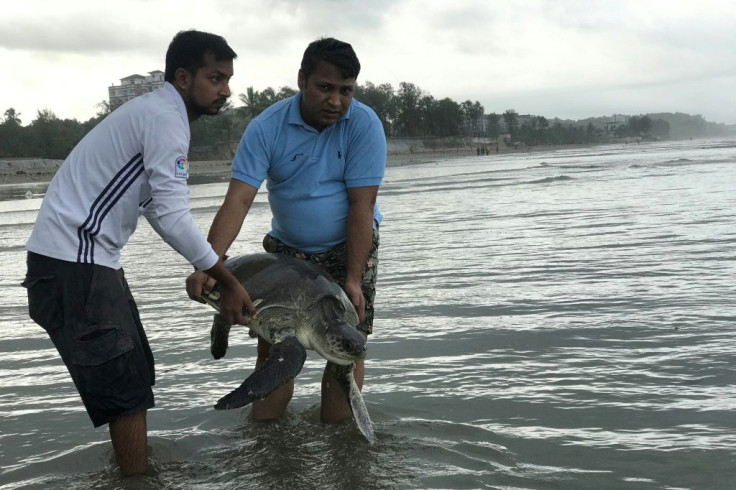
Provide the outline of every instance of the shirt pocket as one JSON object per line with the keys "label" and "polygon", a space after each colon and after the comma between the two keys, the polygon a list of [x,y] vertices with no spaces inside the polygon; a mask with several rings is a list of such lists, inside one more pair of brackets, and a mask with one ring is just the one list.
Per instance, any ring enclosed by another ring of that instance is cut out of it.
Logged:
{"label": "shirt pocket", "polygon": [[62,308],[57,295],[57,279],[55,275],[27,275],[21,285],[27,289],[29,315],[36,323],[49,332],[56,330],[63,325],[63,315]]}

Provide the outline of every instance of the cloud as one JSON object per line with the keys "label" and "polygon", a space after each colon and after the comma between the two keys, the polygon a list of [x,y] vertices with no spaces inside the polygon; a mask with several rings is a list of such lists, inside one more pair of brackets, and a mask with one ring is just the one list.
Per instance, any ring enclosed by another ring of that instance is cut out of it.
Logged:
{"label": "cloud", "polygon": [[[127,52],[146,51],[157,45],[161,45],[163,37],[153,34],[114,22],[103,26],[91,19],[82,19],[78,18],[73,21],[69,19],[58,19],[53,21],[39,20],[12,23],[10,27],[0,30],[0,44],[8,49],[36,52],[79,53],[97,54],[113,52]],[[68,29],[72,25],[76,25],[78,29]]]}
{"label": "cloud", "polygon": [[314,0],[307,2],[299,0],[279,0],[274,3],[281,9],[292,12],[294,17],[298,20],[297,25],[306,32],[318,32],[328,35],[335,33],[348,34],[352,31],[364,35],[379,31],[391,13],[397,2],[388,0],[374,0],[370,2],[337,0]]}
{"label": "cloud", "polygon": [[[41,2],[31,1],[16,2],[15,10],[4,12],[3,26],[0,30],[0,45],[6,49],[33,52],[79,53],[97,54],[111,52],[137,52],[149,50],[164,43],[168,43],[169,36],[143,26],[139,23],[133,22],[124,15],[117,15],[101,3],[85,4],[75,4],[71,2]],[[25,5],[24,9],[19,9],[18,4]]]}
{"label": "cloud", "polygon": [[[164,53],[172,36],[179,30],[194,28],[222,34],[239,54],[231,87],[236,95],[250,86],[260,89],[285,85],[295,87],[297,69],[306,44],[320,36],[333,36],[352,43],[362,63],[360,82],[389,83],[411,82],[437,98],[478,100],[489,109],[516,107],[520,112],[531,100],[550,111],[543,115],[576,111],[622,112],[621,106],[634,107],[626,101],[676,110],[690,109],[696,100],[703,115],[720,114],[724,121],[736,122],[736,107],[727,108],[732,90],[720,81],[736,77],[736,3],[725,0],[674,2],[667,0],[515,0],[511,2],[490,2],[486,0],[310,0],[212,0],[205,2],[186,0],[128,0],[124,4],[86,0],[23,0],[4,4],[0,30],[0,57],[8,70],[0,80],[0,109],[23,102],[24,115],[35,113],[37,107],[50,107],[61,117],[92,117],[95,104],[107,96],[107,86],[130,74],[163,68]],[[63,100],[53,95],[61,86],[66,90]]]}

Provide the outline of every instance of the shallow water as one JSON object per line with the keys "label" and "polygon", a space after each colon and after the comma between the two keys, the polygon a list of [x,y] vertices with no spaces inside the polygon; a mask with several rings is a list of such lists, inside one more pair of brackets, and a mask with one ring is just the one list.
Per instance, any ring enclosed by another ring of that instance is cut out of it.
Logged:
{"label": "shallow water", "polygon": [[[151,474],[123,482],[114,469],[106,430],[92,428],[58,356],[43,332],[26,317],[25,291],[18,286],[25,272],[23,248],[41,200],[23,198],[26,189],[12,190],[15,199],[0,201],[1,314],[0,319],[0,484],[5,488],[516,488],[545,489],[592,488],[733,488],[736,484],[736,341],[732,332],[736,313],[736,230],[732,213],[736,205],[736,141],[686,141],[454,159],[388,169],[378,200],[387,219],[382,226],[375,332],[371,339],[364,396],[375,425],[378,442],[369,447],[352,424],[323,426],[318,417],[319,387],[323,362],[312,352],[299,378],[286,421],[278,424],[252,424],[248,409],[216,412],[210,406],[252,371],[256,343],[243,331],[233,333],[227,358],[215,361],[208,354],[211,310],[186,298],[182,283],[191,268],[143,223],[124,252],[123,262],[157,361],[156,408],[149,413]],[[270,221],[265,195],[259,195],[232,254],[257,252]],[[206,231],[221,201],[227,184],[192,185],[192,204],[197,222]]]}

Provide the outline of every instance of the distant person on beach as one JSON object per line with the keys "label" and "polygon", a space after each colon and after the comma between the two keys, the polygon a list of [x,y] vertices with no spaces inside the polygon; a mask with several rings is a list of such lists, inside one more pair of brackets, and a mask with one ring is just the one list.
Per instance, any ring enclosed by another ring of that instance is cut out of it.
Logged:
{"label": "distant person on beach", "polygon": [[[248,125],[239,145],[232,166],[232,174],[225,200],[213,220],[208,238],[216,252],[223,257],[237,236],[262,182],[266,180],[272,217],[271,230],[262,240],[266,252],[287,254],[314,262],[322,267],[340,283],[358,312],[360,323],[358,328],[367,336],[372,332],[375,285],[378,261],[379,231],[382,216],[376,204],[377,193],[385,171],[387,146],[381,122],[371,108],[352,98],[360,63],[351,45],[331,37],[313,41],[305,50],[298,75],[298,93],[269,107]],[[323,373],[321,415],[323,422],[337,422],[351,417],[351,411],[331,371],[329,362]],[[274,420],[282,418],[294,389],[293,380],[262,400],[254,402],[252,412],[254,420]],[[192,299],[200,300],[203,289],[208,290],[215,284],[204,272],[195,272],[187,279],[187,292]],[[271,345],[259,337],[256,370],[268,359]],[[365,363],[358,361],[355,366],[355,381],[362,387]]]}
{"label": "distant person on beach", "polygon": [[23,284],[27,289],[30,317],[47,331],[67,368],[95,428],[108,423],[111,442],[121,471],[124,476],[142,474],[147,470],[147,410],[155,405],[152,389],[155,379],[153,356],[120,263],[120,252],[134,231],[142,213],[161,237],[199,270],[204,270],[223,284],[227,298],[226,318],[234,323],[244,323],[243,310],[256,314],[250,298],[238,281],[232,276],[195,224],[190,213],[187,182],[190,123],[202,115],[217,115],[230,95],[229,83],[236,54],[221,36],[192,30],[179,32],[170,43],[166,54],[165,83],[162,88],[129,101],[106,117],[80,141],[56,173],[45,196],[27,246],[27,275]]}

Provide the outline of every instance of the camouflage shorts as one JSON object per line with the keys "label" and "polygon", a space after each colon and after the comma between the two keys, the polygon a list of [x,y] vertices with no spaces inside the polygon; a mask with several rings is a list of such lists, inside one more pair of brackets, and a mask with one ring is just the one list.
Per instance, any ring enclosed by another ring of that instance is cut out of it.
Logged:
{"label": "camouflage shorts", "polygon": [[[309,253],[300,251],[288,246],[279,240],[267,234],[263,241],[263,247],[267,252],[284,254],[311,261],[319,266],[327,272],[344,288],[347,272],[347,244],[344,242],[335,246],[324,252]],[[373,231],[372,244],[363,275],[361,287],[366,303],[364,320],[357,328],[368,335],[372,333],[373,325],[375,289],[378,263],[379,231],[377,226]]]}

